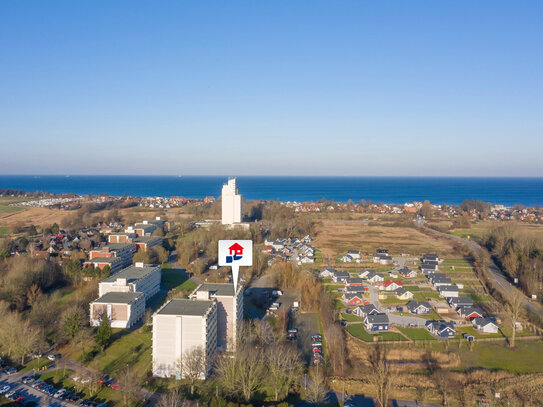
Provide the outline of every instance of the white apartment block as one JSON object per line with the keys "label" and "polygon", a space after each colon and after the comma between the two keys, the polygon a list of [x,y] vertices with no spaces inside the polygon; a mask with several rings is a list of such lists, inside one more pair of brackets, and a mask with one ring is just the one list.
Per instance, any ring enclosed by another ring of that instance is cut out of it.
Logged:
{"label": "white apartment block", "polygon": [[205,367],[201,373],[201,378],[206,379],[209,375],[216,356],[217,348],[217,301],[211,300],[173,299],[160,308],[153,316],[152,372],[155,377],[174,377],[180,380],[183,376],[180,364],[183,355],[197,348],[205,349]]}
{"label": "white apartment block", "polygon": [[234,291],[234,285],[229,283],[203,283],[195,289],[190,298],[198,300],[209,300],[213,299],[217,300],[218,305],[217,314],[217,345],[219,350],[235,351],[235,349],[240,327],[244,312],[244,303],[243,286],[239,285],[236,293]]}
{"label": "white apartment block", "polygon": [[103,315],[107,315],[113,328],[129,328],[142,319],[145,311],[145,298],[144,294],[140,292],[136,293],[130,292],[110,292],[90,303],[90,326],[99,326],[102,319]]}
{"label": "white apartment block", "polygon": [[230,225],[242,222],[242,200],[241,196],[238,192],[238,189],[236,183],[236,178],[228,179],[228,183],[223,185],[222,192],[222,224]]}
{"label": "white apartment block", "polygon": [[99,298],[110,292],[130,292],[134,293],[139,292],[143,293],[146,301],[158,292],[160,288],[161,276],[161,266],[145,265],[142,263],[136,263],[136,264],[123,269],[100,282],[99,287]]}

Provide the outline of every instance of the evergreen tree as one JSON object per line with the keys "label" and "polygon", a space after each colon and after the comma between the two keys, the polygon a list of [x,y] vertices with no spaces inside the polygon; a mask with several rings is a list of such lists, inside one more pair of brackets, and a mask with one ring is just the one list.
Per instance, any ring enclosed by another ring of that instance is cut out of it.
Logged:
{"label": "evergreen tree", "polygon": [[105,313],[102,317],[100,324],[97,330],[96,335],[95,342],[101,347],[102,352],[107,345],[111,337],[112,332],[110,320]]}

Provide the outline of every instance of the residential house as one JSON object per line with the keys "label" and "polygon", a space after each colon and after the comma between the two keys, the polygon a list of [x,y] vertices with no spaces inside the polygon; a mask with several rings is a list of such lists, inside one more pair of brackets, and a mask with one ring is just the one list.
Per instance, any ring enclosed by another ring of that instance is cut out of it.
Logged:
{"label": "residential house", "polygon": [[361,256],[360,255],[360,251],[358,250],[348,250],[347,255],[351,257],[352,259],[356,260],[360,260]]}
{"label": "residential house", "polygon": [[322,278],[331,278],[334,274],[336,271],[337,270],[329,265],[327,267],[319,272],[319,276]]}
{"label": "residential house", "polygon": [[438,275],[440,276],[434,276],[434,277],[430,279],[430,281],[434,286],[437,290],[440,286],[447,286],[452,285],[452,280],[449,278],[444,276]]}
{"label": "residential house", "polygon": [[400,269],[399,268],[398,272],[402,277],[407,278],[414,278],[418,275],[417,274],[416,270],[409,269],[408,267],[404,267]]}
{"label": "residential house", "polygon": [[484,314],[483,314],[482,310],[477,307],[464,307],[460,308],[459,313],[462,317],[470,321],[472,321],[476,318],[483,318]]}
{"label": "residential house", "polygon": [[124,263],[123,259],[116,257],[100,257],[94,259],[85,261],[83,265],[85,267],[89,267],[98,268],[102,270],[107,266],[109,266],[113,274],[114,273],[122,269]]}
{"label": "residential house", "polygon": [[332,278],[333,282],[337,283],[342,282],[351,277],[349,273],[347,272],[340,271],[336,271],[333,275]]}
{"label": "residential house", "polygon": [[358,278],[350,277],[345,280],[344,279],[344,283],[345,287],[363,287],[363,280],[362,278]]}
{"label": "residential house", "polygon": [[429,303],[425,301],[420,302],[414,301],[410,301],[406,304],[406,308],[413,314],[427,314],[431,312],[431,307]]}
{"label": "residential house", "polygon": [[456,297],[450,297],[448,300],[450,306],[457,311],[461,308],[468,307],[472,307],[473,305],[473,301],[471,297],[463,296],[460,296]]}
{"label": "residential house", "polygon": [[395,292],[398,299],[403,300],[409,300],[413,298],[414,296],[415,295],[411,292],[402,287],[395,289]]}
{"label": "residential house", "polygon": [[366,315],[364,321],[366,330],[373,332],[380,331],[388,331],[390,327],[389,319],[387,314],[383,313],[379,313],[375,314],[370,314]]}
{"label": "residential house", "polygon": [[345,263],[349,263],[354,261],[356,260],[349,255],[345,255],[340,258],[341,263],[342,262]]}
{"label": "residential house", "polygon": [[136,264],[126,268],[110,276],[99,283],[99,295],[100,297],[109,292],[140,292],[144,294],[146,301],[156,294],[160,290],[161,274],[161,266],[147,265],[138,262]]}
{"label": "residential house", "polygon": [[430,253],[426,253],[422,258],[422,262],[439,262],[440,260],[438,254]]}
{"label": "residential house", "polygon": [[343,301],[349,305],[353,306],[357,306],[363,304],[363,292],[355,292],[353,293],[344,293],[342,299]]}
{"label": "residential house", "polygon": [[371,273],[375,274],[374,271],[367,269],[365,269],[358,272],[358,275],[360,278],[367,279],[368,275]]}
{"label": "residential house", "polygon": [[475,329],[476,329],[481,332],[486,333],[497,333],[499,329],[499,328],[497,324],[494,319],[488,318],[484,318],[480,317],[478,318],[474,318],[472,322]]}
{"label": "residential house", "polygon": [[442,285],[437,287],[440,296],[445,298],[452,297],[458,297],[459,293],[459,289],[458,286],[454,285]]}
{"label": "residential house", "polygon": [[372,304],[367,304],[369,305],[362,305],[357,307],[353,310],[353,314],[363,318],[367,317],[365,316],[367,315],[371,315],[378,314],[379,312],[376,307]]}
{"label": "residential house", "polygon": [[371,273],[368,273],[366,278],[368,282],[372,283],[373,284],[380,283],[384,282],[384,276],[373,271],[369,272]]}
{"label": "residential house", "polygon": [[437,337],[445,339],[451,338],[455,336],[456,332],[452,324],[442,321],[426,321],[426,327],[430,333]]}
{"label": "residential house", "polygon": [[403,283],[400,281],[399,281],[388,280],[383,283],[383,289],[386,291],[394,291],[401,287],[403,287]]}

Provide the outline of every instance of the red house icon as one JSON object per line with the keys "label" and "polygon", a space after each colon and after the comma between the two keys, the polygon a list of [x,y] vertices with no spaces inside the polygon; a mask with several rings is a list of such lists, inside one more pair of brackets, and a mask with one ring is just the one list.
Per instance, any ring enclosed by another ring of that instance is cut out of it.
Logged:
{"label": "red house icon", "polygon": [[233,245],[229,247],[229,254],[232,255],[243,255],[243,252],[244,248],[240,245],[238,243],[234,243]]}

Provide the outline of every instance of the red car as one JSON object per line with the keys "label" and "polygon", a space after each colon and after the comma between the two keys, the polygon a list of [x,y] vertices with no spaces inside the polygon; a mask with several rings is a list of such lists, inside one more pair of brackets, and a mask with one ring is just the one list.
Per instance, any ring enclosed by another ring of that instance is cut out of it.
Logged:
{"label": "red car", "polygon": [[312,352],[315,353],[322,353],[322,348],[320,347],[316,347],[312,349]]}
{"label": "red car", "polygon": [[118,385],[116,384],[111,384],[109,387],[113,389],[118,390],[120,389]]}

